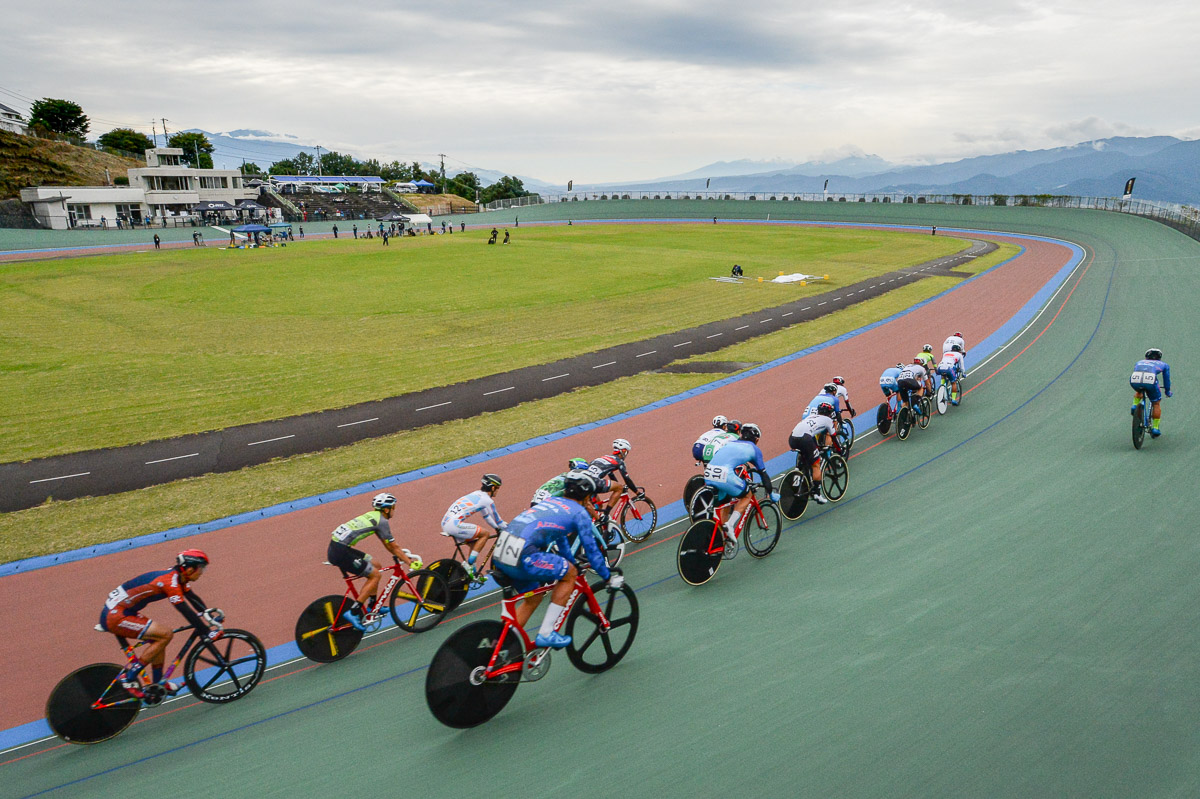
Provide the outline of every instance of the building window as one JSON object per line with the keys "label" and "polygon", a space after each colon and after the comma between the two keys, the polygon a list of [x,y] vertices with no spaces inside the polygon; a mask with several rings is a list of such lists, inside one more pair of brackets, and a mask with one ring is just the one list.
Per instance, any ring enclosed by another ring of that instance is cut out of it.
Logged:
{"label": "building window", "polygon": [[224,177],[206,176],[199,176],[200,189],[224,189],[228,188],[228,178]]}
{"label": "building window", "polygon": [[76,204],[67,204],[69,223],[72,227],[76,226],[78,222],[85,220],[91,220],[91,212],[90,205]]}
{"label": "building window", "polygon": [[115,208],[118,219],[127,220],[140,220],[142,213],[140,204],[116,204]]}

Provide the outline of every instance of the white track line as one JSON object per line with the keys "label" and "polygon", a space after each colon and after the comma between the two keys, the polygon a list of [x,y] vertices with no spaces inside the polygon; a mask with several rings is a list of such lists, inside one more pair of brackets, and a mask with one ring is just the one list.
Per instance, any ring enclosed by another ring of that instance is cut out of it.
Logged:
{"label": "white track line", "polygon": [[500,393],[511,390],[515,390],[515,386],[511,386],[509,387],[484,393],[483,396],[487,396]]}
{"label": "white track line", "polygon": [[604,367],[616,364],[618,361],[613,361],[602,364],[591,367],[593,369]]}
{"label": "white track line", "polygon": [[414,409],[417,412],[444,406],[448,405],[452,403],[452,401],[448,401],[428,406],[425,406]]}
{"label": "white track line", "polygon": [[78,473],[60,476],[29,481],[30,484],[60,480],[81,476],[85,476],[91,474],[90,470],[89,472]]}
{"label": "white track line", "polygon": [[379,417],[372,417],[374,418],[366,419],[354,422],[337,425],[338,428],[340,428],[357,425],[370,422],[377,421]]}
{"label": "white track line", "polygon": [[201,453],[198,452],[189,454],[154,460],[146,462],[144,465],[148,465],[183,459],[197,456]]}
{"label": "white track line", "polygon": [[288,435],[250,443],[246,446],[254,446],[260,444],[268,443],[294,438],[296,434],[292,434]]}

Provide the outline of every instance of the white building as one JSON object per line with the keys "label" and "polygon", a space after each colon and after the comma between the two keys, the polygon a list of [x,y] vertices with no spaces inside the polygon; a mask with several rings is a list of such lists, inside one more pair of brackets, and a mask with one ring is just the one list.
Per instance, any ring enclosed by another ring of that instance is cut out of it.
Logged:
{"label": "white building", "polygon": [[45,186],[20,190],[21,200],[31,206],[34,215],[43,226],[54,229],[78,227],[117,227],[119,221],[131,220],[140,225],[147,219],[190,217],[193,206],[202,201],[224,201],[234,205],[243,200],[257,197],[258,189],[244,186],[240,170],[191,168],[183,163],[181,148],[155,148],[146,151],[147,167],[128,170],[129,186]]}
{"label": "white building", "polygon": [[28,125],[19,112],[5,105],[0,104],[0,129],[22,135],[28,135],[29,131]]}

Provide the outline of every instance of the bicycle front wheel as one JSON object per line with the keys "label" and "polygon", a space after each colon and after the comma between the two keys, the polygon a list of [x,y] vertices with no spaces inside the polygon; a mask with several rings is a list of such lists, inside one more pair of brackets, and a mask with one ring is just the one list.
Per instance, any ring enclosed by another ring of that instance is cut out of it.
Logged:
{"label": "bicycle front wheel", "polygon": [[689,507],[691,499],[695,492],[706,485],[702,474],[692,475],[687,482],[683,492],[683,500],[685,508]]}
{"label": "bicycle front wheel", "polygon": [[712,518],[715,512],[716,498],[715,491],[710,487],[705,485],[695,491],[687,506],[690,519],[694,522]]}
{"label": "bicycle front wheel", "polygon": [[435,718],[446,726],[461,729],[473,727],[488,721],[501,711],[511,699],[520,683],[520,671],[516,670],[492,679],[484,679],[484,673],[495,652],[496,656],[493,669],[521,662],[525,655],[523,642],[515,631],[505,636],[504,647],[497,649],[504,626],[499,620],[483,620],[466,626],[452,634],[439,648],[432,659],[426,676],[425,693],[428,707]]}
{"label": "bicycle front wheel", "polygon": [[680,575],[688,584],[696,586],[704,584],[714,576],[721,563],[723,554],[723,536],[715,523],[709,519],[703,519],[693,524],[681,538],[677,554],[677,567]]}
{"label": "bicycle front wheel", "polygon": [[98,663],[79,668],[62,679],[51,692],[46,704],[45,717],[52,731],[65,742],[75,744],[93,744],[115,737],[132,724],[141,708],[141,701],[127,692],[116,680],[123,667],[109,663]]}
{"label": "bicycle front wheel", "polygon": [[568,617],[564,630],[573,640],[567,648],[568,657],[576,668],[587,673],[600,673],[613,667],[625,656],[632,644],[638,628],[639,610],[635,592],[627,584],[615,591],[607,591],[604,581],[597,581],[591,587],[610,625],[608,631],[600,631],[600,617],[594,613],[582,597],[577,600]]}
{"label": "bicycle front wheel", "polygon": [[841,420],[837,435],[838,442],[843,453],[849,454],[854,444],[854,439],[855,435],[853,423],[848,417]]}
{"label": "bicycle front wheel", "polygon": [[420,633],[433,628],[441,622],[450,608],[450,600],[449,589],[445,580],[439,575],[428,569],[422,569],[408,573],[408,579],[402,582],[392,595],[389,601],[390,613],[397,626],[409,632]]}
{"label": "bicycle front wheel", "polygon": [[620,523],[621,531],[626,539],[635,543],[644,541],[653,533],[657,525],[657,509],[655,503],[647,497],[633,499],[621,510]]}
{"label": "bicycle front wheel", "polygon": [[189,652],[184,664],[184,677],[189,690],[201,701],[218,704],[234,701],[246,695],[260,682],[265,672],[266,662],[266,651],[261,642],[251,633],[237,629],[226,629],[221,639],[210,641],[203,639]]}
{"label": "bicycle front wheel", "polygon": [[925,429],[929,426],[932,413],[931,403],[929,397],[922,397],[919,403],[919,414],[917,418],[917,423],[921,429]]}
{"label": "bicycle front wheel", "polygon": [[447,612],[454,610],[465,600],[470,588],[470,582],[466,570],[456,558],[444,558],[430,563],[426,568],[438,575],[446,582],[449,593]]}
{"label": "bicycle front wheel", "polygon": [[302,654],[309,659],[321,663],[335,662],[351,654],[362,640],[363,632],[355,628],[343,618],[342,614],[350,605],[345,595],[328,595],[310,603],[297,620],[294,633],[296,643]]}
{"label": "bicycle front wheel", "polygon": [[766,503],[759,506],[758,510],[748,509],[741,539],[747,551],[752,557],[761,558],[771,553],[777,544],[781,534],[781,516],[779,508],[773,503]]}
{"label": "bicycle front wheel", "polygon": [[838,502],[844,495],[848,485],[848,465],[846,459],[838,454],[832,452],[823,465],[822,484],[825,496],[832,502]]}

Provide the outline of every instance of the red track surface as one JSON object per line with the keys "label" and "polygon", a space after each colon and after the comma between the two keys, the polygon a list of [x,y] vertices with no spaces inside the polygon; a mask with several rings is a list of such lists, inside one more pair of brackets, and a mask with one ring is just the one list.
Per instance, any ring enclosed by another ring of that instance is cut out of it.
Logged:
{"label": "red track surface", "polygon": [[[987,238],[1023,244],[1027,250],[1019,258],[900,318],[827,349],[670,406],[469,467],[395,486],[400,508],[392,524],[400,543],[430,560],[448,555],[452,547],[437,531],[442,513],[457,497],[477,487],[479,473],[496,471],[506,482],[497,499],[502,516],[508,520],[525,507],[534,490],[573,456],[594,457],[608,451],[614,437],[628,438],[634,446],[628,464],[635,479],[660,506],[680,498],[684,482],[695,472],[689,448],[717,412],[759,424],[763,431],[762,447],[768,458],[785,452],[787,436],[806,404],[831,375],[843,374],[860,407],[876,403],[878,374],[888,365],[911,357],[925,343],[937,344],[954,329],[963,329],[969,342],[979,342],[1012,317],[1070,258],[1070,249],[1053,243],[989,234]],[[296,617],[312,598],[342,589],[334,568],[322,564],[330,530],[369,508],[369,494],[192,537],[0,579],[0,607],[5,608],[5,634],[0,639],[0,666],[8,681],[0,729],[41,719],[46,695],[61,676],[88,662],[121,660],[112,637],[93,632],[104,597],[117,584],[143,572],[169,566],[180,549],[200,546],[214,563],[195,589],[210,603],[226,610],[230,625],[254,631],[268,647],[291,641]],[[175,612],[162,603],[149,607],[152,616],[175,623]],[[382,557],[383,548],[368,543],[367,549]]]}

